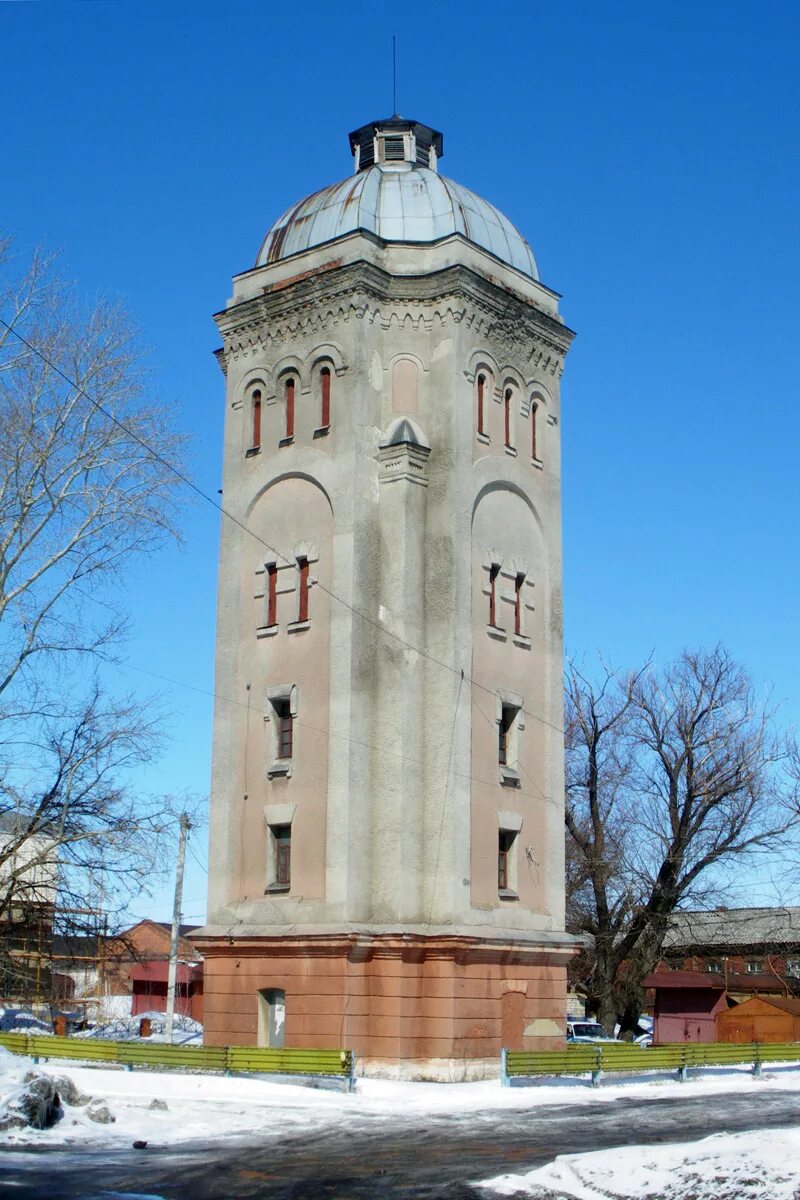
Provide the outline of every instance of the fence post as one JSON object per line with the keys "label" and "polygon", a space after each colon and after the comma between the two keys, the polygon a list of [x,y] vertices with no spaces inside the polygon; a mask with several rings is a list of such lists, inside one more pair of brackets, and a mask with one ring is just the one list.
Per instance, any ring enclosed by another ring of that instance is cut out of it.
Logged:
{"label": "fence post", "polygon": [[599,1086],[602,1075],[603,1059],[603,1052],[601,1046],[598,1045],[595,1050],[595,1065],[591,1075],[591,1083],[593,1087]]}
{"label": "fence post", "polygon": [[678,1070],[678,1078],[681,1083],[686,1083],[688,1075],[687,1054],[686,1042],[684,1043],[681,1049],[681,1061]]}
{"label": "fence post", "polygon": [[760,1048],[760,1043],[756,1042],[754,1045],[754,1061],[753,1072],[754,1078],[759,1079],[762,1077],[762,1062]]}
{"label": "fence post", "polygon": [[224,1074],[231,1077],[232,1073],[230,1062],[230,1055],[231,1047],[226,1045],[225,1050],[225,1065]]}
{"label": "fence post", "polygon": [[356,1091],[356,1054],[351,1051],[351,1063],[348,1084],[348,1091],[352,1093]]}
{"label": "fence post", "polygon": [[507,1072],[507,1052],[506,1048],[501,1048],[501,1061],[500,1076],[501,1086],[506,1087],[511,1086]]}

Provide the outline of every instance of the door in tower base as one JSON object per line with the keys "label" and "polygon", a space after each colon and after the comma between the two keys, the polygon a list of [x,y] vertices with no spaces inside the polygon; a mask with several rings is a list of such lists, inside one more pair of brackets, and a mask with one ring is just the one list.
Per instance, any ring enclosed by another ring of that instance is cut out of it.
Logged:
{"label": "door in tower base", "polygon": [[501,1040],[503,1048],[514,1050],[523,1050],[524,1013],[526,996],[524,992],[516,991],[507,991],[501,997]]}
{"label": "door in tower base", "polygon": [[258,1045],[271,1048],[284,1048],[285,1016],[285,992],[281,989],[261,989],[258,995],[259,1012],[258,1017]]}

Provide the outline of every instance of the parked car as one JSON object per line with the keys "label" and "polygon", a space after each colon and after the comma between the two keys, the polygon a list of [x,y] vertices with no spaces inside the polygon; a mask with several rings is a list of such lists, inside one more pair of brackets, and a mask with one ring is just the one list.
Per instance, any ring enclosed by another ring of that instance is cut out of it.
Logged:
{"label": "parked car", "polygon": [[566,1039],[568,1043],[582,1043],[617,1042],[616,1038],[609,1036],[603,1026],[597,1022],[589,1019],[577,1021],[568,1019]]}

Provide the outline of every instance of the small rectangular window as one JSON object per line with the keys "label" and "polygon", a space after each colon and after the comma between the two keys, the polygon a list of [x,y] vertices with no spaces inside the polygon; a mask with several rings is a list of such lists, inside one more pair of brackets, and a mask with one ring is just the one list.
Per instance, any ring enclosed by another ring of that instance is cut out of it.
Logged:
{"label": "small rectangular window", "polygon": [[505,390],[504,397],[504,436],[506,448],[512,449],[511,432],[511,409],[513,394],[510,388]]}
{"label": "small rectangular window", "polygon": [[800,959],[786,959],[785,973],[796,978],[800,976]]}
{"label": "small rectangular window", "polygon": [[277,759],[291,759],[293,750],[293,719],[288,700],[282,700],[275,704],[277,720]]}
{"label": "small rectangular window", "polygon": [[512,869],[511,852],[517,833],[506,830],[500,830],[498,834],[498,891],[502,893],[512,890]]}
{"label": "small rectangular window", "polygon": [[722,971],[722,963],[718,960],[709,960],[706,965],[706,969],[708,973],[720,974]]}
{"label": "small rectangular window", "polygon": [[748,960],[746,964],[746,972],[749,974],[761,974],[764,970],[763,960]]}
{"label": "small rectangular window", "polygon": [[289,888],[291,884],[291,825],[272,826],[271,830],[273,839],[275,860],[274,864],[275,886]]}
{"label": "small rectangular window", "polygon": [[510,753],[510,734],[512,730],[517,710],[511,706],[504,704],[499,725],[498,761],[501,766],[508,765]]}

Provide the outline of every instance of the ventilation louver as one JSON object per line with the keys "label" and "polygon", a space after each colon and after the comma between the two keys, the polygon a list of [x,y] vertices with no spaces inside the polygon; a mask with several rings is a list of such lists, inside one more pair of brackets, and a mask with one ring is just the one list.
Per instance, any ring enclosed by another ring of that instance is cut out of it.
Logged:
{"label": "ventilation louver", "polygon": [[384,137],[384,161],[405,161],[405,139],[401,136]]}

